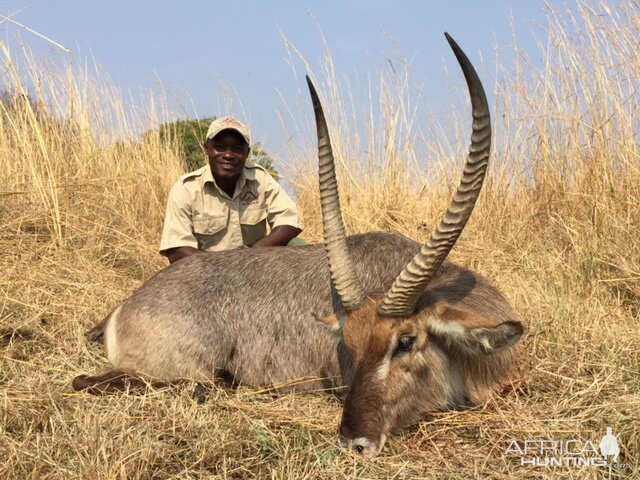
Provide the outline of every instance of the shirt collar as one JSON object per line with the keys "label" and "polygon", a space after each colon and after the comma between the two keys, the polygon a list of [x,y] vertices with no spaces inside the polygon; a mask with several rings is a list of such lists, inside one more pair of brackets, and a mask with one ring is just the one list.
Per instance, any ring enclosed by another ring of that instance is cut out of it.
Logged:
{"label": "shirt collar", "polygon": [[[256,177],[255,168],[253,163],[247,162],[244,167],[237,181],[236,193],[240,192],[245,185],[246,181],[256,182]],[[211,168],[209,162],[207,162],[205,167],[203,176],[202,178],[203,184],[209,183],[213,184],[215,188],[222,192],[222,190],[218,187],[212,174]]]}

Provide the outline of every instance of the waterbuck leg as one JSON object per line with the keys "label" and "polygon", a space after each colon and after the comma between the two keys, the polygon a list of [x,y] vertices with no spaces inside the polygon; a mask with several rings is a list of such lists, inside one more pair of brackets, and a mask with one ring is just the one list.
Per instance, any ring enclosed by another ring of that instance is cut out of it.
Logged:
{"label": "waterbuck leg", "polygon": [[77,391],[85,390],[90,393],[96,395],[106,394],[125,391],[142,393],[150,387],[155,388],[165,388],[173,385],[173,383],[150,381],[146,381],[141,378],[132,376],[121,370],[113,370],[99,376],[94,376],[80,375],[73,379],[73,389]]}
{"label": "waterbuck leg", "polygon": [[101,340],[103,336],[106,326],[107,320],[109,319],[110,315],[105,317],[102,321],[95,326],[93,328],[86,332],[85,337],[87,341],[92,342],[97,342]]}
{"label": "waterbuck leg", "polygon": [[[85,390],[89,393],[96,395],[100,395],[126,391],[130,393],[144,393],[149,387],[157,389],[169,387],[191,382],[187,380],[177,380],[173,382],[145,381],[144,379],[133,376],[121,370],[112,370],[102,375],[96,376],[92,376],[82,375],[75,377],[72,384],[75,391],[80,391]],[[205,403],[212,389],[212,384],[197,383],[192,394],[192,398],[199,404]]]}
{"label": "waterbuck leg", "polygon": [[211,391],[211,385],[206,385],[202,383],[197,383],[192,394],[192,398],[199,404],[205,404]]}

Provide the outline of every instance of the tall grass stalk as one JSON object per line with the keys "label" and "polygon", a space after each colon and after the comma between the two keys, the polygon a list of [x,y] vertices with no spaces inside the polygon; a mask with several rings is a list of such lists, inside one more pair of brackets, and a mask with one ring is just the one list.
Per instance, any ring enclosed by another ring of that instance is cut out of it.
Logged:
{"label": "tall grass stalk", "polygon": [[157,134],[146,134],[142,140],[137,139],[143,131],[152,129],[170,118],[163,99],[151,97],[147,103],[132,111],[125,98],[102,73],[96,72],[92,75],[85,69],[74,68],[73,64],[62,66],[38,62],[25,50],[19,53],[19,68],[6,46],[1,45],[4,74],[0,88],[4,96],[0,106],[0,186],[3,190],[24,192],[24,195],[7,197],[0,207],[6,214],[7,227],[17,235],[32,234],[51,247],[76,250],[93,249],[93,254],[104,259],[119,259],[122,265],[143,255],[148,259],[155,257],[167,190],[183,169],[177,146],[162,142]]}

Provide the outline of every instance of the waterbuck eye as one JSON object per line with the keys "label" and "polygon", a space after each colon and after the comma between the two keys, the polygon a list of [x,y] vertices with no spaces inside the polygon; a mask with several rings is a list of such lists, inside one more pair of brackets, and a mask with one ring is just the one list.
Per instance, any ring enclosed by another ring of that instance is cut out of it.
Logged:
{"label": "waterbuck eye", "polygon": [[398,345],[395,353],[404,353],[412,351],[415,342],[416,336],[401,336],[398,341]]}

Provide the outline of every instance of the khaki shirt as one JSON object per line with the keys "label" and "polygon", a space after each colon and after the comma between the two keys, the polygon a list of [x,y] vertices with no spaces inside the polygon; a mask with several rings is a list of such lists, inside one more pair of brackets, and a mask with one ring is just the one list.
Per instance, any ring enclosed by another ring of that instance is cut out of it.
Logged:
{"label": "khaki shirt", "polygon": [[263,167],[250,163],[246,163],[238,181],[232,198],[219,188],[215,182],[209,165],[181,177],[171,190],[168,201],[160,247],[161,252],[168,249],[187,246],[207,251],[225,250],[252,245],[267,235],[267,223],[270,230],[281,225],[288,225],[298,228],[303,228],[295,205],[283,189]]}

